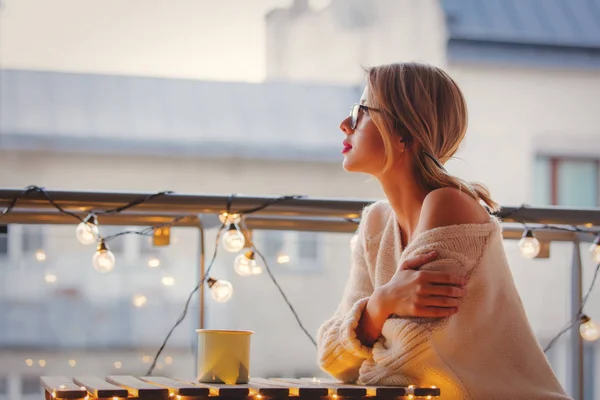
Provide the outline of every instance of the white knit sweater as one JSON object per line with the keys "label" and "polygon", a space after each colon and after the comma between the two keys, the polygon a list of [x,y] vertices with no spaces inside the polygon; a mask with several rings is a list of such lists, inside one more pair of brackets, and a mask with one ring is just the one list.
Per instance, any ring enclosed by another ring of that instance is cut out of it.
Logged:
{"label": "white knit sweater", "polygon": [[[367,207],[364,211],[353,253],[353,263],[348,283],[340,305],[332,318],[323,324],[318,333],[319,360],[322,369],[340,380],[368,385],[434,385],[441,388],[443,399],[506,400],[568,399],[552,371],[529,325],[504,252],[500,223],[494,218],[487,223],[446,226],[426,231],[419,235],[402,251],[400,229],[390,205],[382,201]],[[384,324],[381,338],[371,348],[365,346],[358,340],[355,330],[369,297],[376,288],[388,282],[404,259],[436,249],[439,255],[436,260],[423,266],[424,270],[452,271],[468,277],[467,294],[459,307],[459,312],[452,317],[435,319],[423,318],[390,318]]]}

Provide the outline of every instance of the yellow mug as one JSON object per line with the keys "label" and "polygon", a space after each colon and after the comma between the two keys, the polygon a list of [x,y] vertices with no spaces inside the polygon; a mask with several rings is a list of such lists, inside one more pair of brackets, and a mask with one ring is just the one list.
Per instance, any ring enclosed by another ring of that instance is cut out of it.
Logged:
{"label": "yellow mug", "polygon": [[250,341],[253,331],[237,330],[217,330],[199,329],[195,331],[198,333],[197,382],[204,383],[244,384],[249,382],[250,358]]}

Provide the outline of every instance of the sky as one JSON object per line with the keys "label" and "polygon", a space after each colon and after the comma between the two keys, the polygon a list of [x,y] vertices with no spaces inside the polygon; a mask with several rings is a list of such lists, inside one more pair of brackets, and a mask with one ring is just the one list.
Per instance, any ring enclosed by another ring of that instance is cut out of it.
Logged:
{"label": "sky", "polygon": [[[52,0],[0,0],[0,67],[7,68],[166,77],[234,81],[261,81],[265,75],[265,33],[264,16],[271,8],[290,6],[291,0]],[[324,0],[311,0],[321,4]]]}

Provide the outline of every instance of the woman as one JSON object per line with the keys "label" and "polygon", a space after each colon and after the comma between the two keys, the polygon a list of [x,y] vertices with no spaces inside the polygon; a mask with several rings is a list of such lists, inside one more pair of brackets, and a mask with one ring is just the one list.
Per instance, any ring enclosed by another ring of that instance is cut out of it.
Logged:
{"label": "woman", "polygon": [[[444,399],[545,399],[568,399],[552,371],[530,327],[511,274],[503,248],[501,226],[480,203],[493,212],[499,208],[483,185],[466,182],[449,174],[443,166],[456,152],[466,132],[467,112],[465,101],[456,83],[444,72],[436,67],[413,63],[380,66],[368,70],[367,84],[359,105],[354,106],[350,116],[340,124],[345,135],[343,167],[348,171],[368,173],[379,181],[388,199],[365,208],[353,252],[353,265],[342,301],[334,316],[319,329],[319,355],[321,368],[342,381],[373,385],[434,385],[441,388]],[[466,282],[458,282],[451,274],[461,275]],[[435,275],[432,271],[447,273]]]}

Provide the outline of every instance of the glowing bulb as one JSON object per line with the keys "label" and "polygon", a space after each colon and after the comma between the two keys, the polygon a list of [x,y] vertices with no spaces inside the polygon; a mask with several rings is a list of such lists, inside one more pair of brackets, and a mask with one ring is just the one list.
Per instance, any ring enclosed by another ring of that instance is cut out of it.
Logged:
{"label": "glowing bulb", "polygon": [[537,238],[536,239],[531,230],[527,229],[524,234],[518,245],[519,245],[522,255],[526,258],[531,259],[536,258],[540,251],[540,244]]}
{"label": "glowing bulb", "polygon": [[157,257],[153,257],[148,260],[148,267],[153,268],[159,267],[160,265],[160,259],[157,258]]}
{"label": "glowing bulb", "polygon": [[57,276],[53,274],[46,274],[44,278],[47,283],[55,283],[57,280]]}
{"label": "glowing bulb", "polygon": [[77,226],[76,231],[76,236],[80,243],[88,245],[95,242],[98,236],[99,231],[97,223],[98,224],[96,216],[90,214],[86,219]]}
{"label": "glowing bulb", "polygon": [[596,341],[600,336],[600,331],[593,321],[589,317],[584,315],[581,319],[580,334],[582,338],[588,341]]}
{"label": "glowing bulb", "polygon": [[245,240],[244,236],[237,228],[234,224],[231,224],[228,230],[223,234],[222,243],[225,249],[230,252],[237,252],[243,249],[245,245]]}
{"label": "glowing bulb", "polygon": [[72,359],[68,361],[68,362],[71,367],[75,367],[76,365],[76,360]]}
{"label": "glowing bulb", "polygon": [[165,364],[169,365],[173,363],[172,362],[173,360],[171,356],[166,356],[164,360],[165,360]]}
{"label": "glowing bulb", "polygon": [[39,366],[41,367],[45,367],[46,365],[46,361],[43,359],[42,359],[38,361]]}
{"label": "glowing bulb", "polygon": [[592,256],[592,258],[596,263],[600,263],[600,236],[597,236],[594,241],[589,250]]}
{"label": "glowing bulb", "polygon": [[35,254],[36,259],[41,262],[46,260],[47,257],[45,252],[42,250],[37,250]]}
{"label": "glowing bulb", "polygon": [[98,246],[96,252],[93,257],[93,265],[96,270],[101,273],[107,273],[113,270],[115,263],[115,257],[103,239]]}
{"label": "glowing bulb", "polygon": [[32,359],[26,359],[25,362],[27,365],[31,367],[33,364],[34,363]]}
{"label": "glowing bulb", "polygon": [[290,256],[284,253],[280,253],[277,258],[277,262],[280,264],[284,264],[289,262],[290,260]]}
{"label": "glowing bulb", "polygon": [[140,294],[133,296],[133,303],[136,307],[140,307],[144,306],[147,302],[147,300],[146,296]]}
{"label": "glowing bulb", "polygon": [[218,302],[226,302],[231,298],[233,293],[233,289],[231,283],[227,281],[221,280],[216,280],[212,278],[208,278],[207,282],[210,289],[212,298]]}
{"label": "glowing bulb", "polygon": [[166,276],[162,278],[162,283],[166,286],[170,286],[174,285],[175,281],[174,277],[170,276]]}
{"label": "glowing bulb", "polygon": [[219,214],[219,219],[222,223],[227,225],[234,224],[238,224],[241,222],[241,218],[240,214],[234,213],[229,214],[225,212],[226,213]]}
{"label": "glowing bulb", "polygon": [[234,262],[234,269],[236,273],[242,276],[246,276],[251,275],[257,266],[254,253],[252,251],[248,251],[247,253],[241,254],[237,256]]}
{"label": "glowing bulb", "polygon": [[120,361],[116,361],[115,363],[114,361],[114,367],[117,369],[121,369],[122,367],[122,363]]}
{"label": "glowing bulb", "polygon": [[146,355],[142,357],[142,361],[145,363],[150,363],[151,359],[151,357]]}

